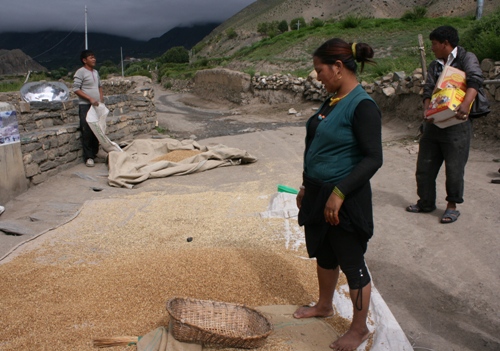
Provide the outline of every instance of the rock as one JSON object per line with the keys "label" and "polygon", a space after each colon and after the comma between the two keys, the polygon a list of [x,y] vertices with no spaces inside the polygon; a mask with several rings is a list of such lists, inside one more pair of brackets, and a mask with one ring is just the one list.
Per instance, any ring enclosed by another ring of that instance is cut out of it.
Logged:
{"label": "rock", "polygon": [[294,108],[290,108],[288,111],[289,116],[291,114],[297,114],[297,112]]}
{"label": "rock", "polygon": [[495,66],[489,70],[489,75],[488,73],[489,79],[499,79],[500,75],[500,66]]}
{"label": "rock", "polygon": [[422,81],[423,79],[423,75],[419,73],[415,73],[414,75],[413,73],[413,76],[412,80],[415,81]]}
{"label": "rock", "polygon": [[393,79],[393,81],[398,82],[404,81],[406,77],[406,75],[404,71],[397,71],[399,72],[394,72]]}
{"label": "rock", "polygon": [[392,87],[385,87],[387,88],[383,88],[382,90],[385,96],[386,95],[388,97],[395,95],[396,92],[394,88]]}
{"label": "rock", "polygon": [[490,59],[484,59],[481,63],[481,70],[484,72],[489,72],[493,67],[494,69],[495,64],[494,60]]}
{"label": "rock", "polygon": [[390,73],[386,75],[387,76],[382,77],[382,81],[385,82],[389,82],[393,80],[394,74],[395,73]]}

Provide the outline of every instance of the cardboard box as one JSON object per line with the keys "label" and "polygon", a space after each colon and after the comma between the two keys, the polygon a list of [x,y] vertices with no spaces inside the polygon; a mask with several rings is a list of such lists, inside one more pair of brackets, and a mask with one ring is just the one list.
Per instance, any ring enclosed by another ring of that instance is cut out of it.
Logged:
{"label": "cardboard box", "polygon": [[462,90],[454,88],[445,88],[434,93],[425,115],[429,118],[434,118],[434,124],[441,128],[445,128],[457,124],[465,122],[465,120],[455,118],[456,113],[455,110],[463,101],[466,93]]}
{"label": "cardboard box", "polygon": [[436,84],[434,92],[438,90],[450,88],[454,88],[462,90],[465,92],[467,88],[466,83],[466,76],[465,72],[451,66],[445,66]]}

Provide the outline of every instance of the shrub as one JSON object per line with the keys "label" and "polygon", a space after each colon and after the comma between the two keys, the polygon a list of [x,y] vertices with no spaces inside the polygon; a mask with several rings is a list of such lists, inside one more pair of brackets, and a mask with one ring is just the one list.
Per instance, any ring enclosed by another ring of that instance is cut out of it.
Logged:
{"label": "shrub", "polygon": [[316,28],[324,26],[325,22],[322,20],[318,18],[314,18],[310,23],[310,27]]}
{"label": "shrub", "polygon": [[259,23],[257,27],[257,32],[262,35],[267,35],[268,27],[269,27],[269,23],[265,23]]}
{"label": "shrub", "polygon": [[68,71],[66,68],[62,67],[58,68],[58,69],[50,71],[49,74],[50,77],[56,80],[58,80],[68,75]]}
{"label": "shrub", "polygon": [[229,40],[230,39],[234,39],[238,37],[238,35],[236,31],[232,28],[230,28],[226,30],[226,34]]}
{"label": "shrub", "polygon": [[141,69],[133,72],[129,74],[126,73],[127,76],[143,76],[147,77],[152,78],[151,72],[145,69]]}
{"label": "shrub", "polygon": [[100,68],[98,72],[99,72],[99,75],[101,79],[107,79],[108,73],[109,75],[108,67],[104,66]]}
{"label": "shrub", "polygon": [[500,60],[500,10],[499,10],[474,22],[464,33],[461,37],[460,44],[468,50],[475,53],[479,60],[481,61],[486,58],[489,58],[495,60]]}
{"label": "shrub", "polygon": [[192,49],[193,54],[196,54],[202,51],[208,44],[208,42],[202,41],[195,45]]}
{"label": "shrub", "polygon": [[401,18],[401,20],[406,21],[414,21],[419,19],[426,18],[425,17],[427,13],[427,8],[422,6],[416,6],[413,10],[409,11],[406,11]]}
{"label": "shrub", "polygon": [[109,74],[118,73],[118,68],[114,65],[112,66],[103,66],[98,70],[99,74],[102,79],[106,79]]}
{"label": "shrub", "polygon": [[279,29],[281,24],[277,21],[272,21],[274,22],[266,23],[260,23],[257,30],[259,34],[268,36],[268,37],[272,38],[278,35],[283,32]]}
{"label": "shrub", "polygon": [[160,63],[188,63],[189,61],[189,53],[187,49],[182,46],[178,46],[169,49],[158,59]]}
{"label": "shrub", "polygon": [[278,26],[278,30],[282,33],[288,32],[289,28],[288,24],[286,20],[281,20],[283,21],[279,22]]}
{"label": "shrub", "polygon": [[165,134],[169,132],[169,130],[160,126],[156,127],[155,126],[155,130],[160,134]]}
{"label": "shrub", "polygon": [[354,15],[348,15],[347,17],[340,21],[340,27],[344,29],[355,28],[356,28],[361,24],[362,20],[362,18]]}
{"label": "shrub", "polygon": [[308,26],[307,25],[305,19],[302,17],[298,17],[300,18],[295,18],[290,21],[290,28],[293,30],[299,30],[300,28],[304,28]]}
{"label": "shrub", "polygon": [[195,62],[195,66],[200,67],[207,67],[209,64],[209,59],[205,57],[199,59]]}
{"label": "shrub", "polygon": [[256,72],[255,69],[256,68],[250,67],[252,68],[247,68],[243,70],[243,72],[249,74],[252,78],[254,77]]}

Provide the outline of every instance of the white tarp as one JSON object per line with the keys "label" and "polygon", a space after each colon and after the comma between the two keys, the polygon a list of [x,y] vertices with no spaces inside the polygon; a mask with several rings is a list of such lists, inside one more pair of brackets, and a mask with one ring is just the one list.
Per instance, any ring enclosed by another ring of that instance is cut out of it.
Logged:
{"label": "white tarp", "polygon": [[[374,332],[373,343],[369,349],[371,351],[409,351],[413,349],[408,339],[372,281],[372,289],[368,322],[368,328]],[[286,239],[286,249],[297,250],[301,245],[305,245],[304,232],[297,222],[298,209],[296,205],[296,195],[282,192],[273,194],[267,211],[260,213],[261,218],[285,218],[285,226],[284,235]],[[333,303],[336,310],[343,318],[352,319],[353,307],[348,293],[349,289],[347,284],[337,286],[334,296]],[[356,350],[363,351],[367,350],[367,341]]]}

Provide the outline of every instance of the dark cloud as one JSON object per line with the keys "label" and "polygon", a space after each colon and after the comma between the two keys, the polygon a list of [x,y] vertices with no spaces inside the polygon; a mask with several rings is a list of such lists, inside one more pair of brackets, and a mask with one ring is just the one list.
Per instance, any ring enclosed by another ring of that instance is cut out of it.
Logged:
{"label": "dark cloud", "polygon": [[256,0],[89,0],[82,2],[63,0],[2,0],[0,4],[0,13],[2,14],[0,22],[0,33],[13,31],[20,32],[37,31],[51,29],[71,31],[84,31],[85,25],[85,6],[87,6],[87,27],[89,32],[94,31],[126,36],[136,39],[148,39],[160,36],[169,30],[179,25],[188,26],[193,24],[223,21],[235,14]]}

